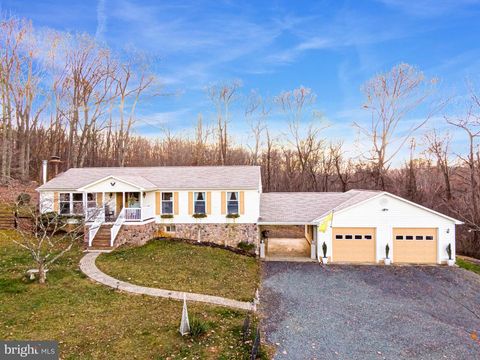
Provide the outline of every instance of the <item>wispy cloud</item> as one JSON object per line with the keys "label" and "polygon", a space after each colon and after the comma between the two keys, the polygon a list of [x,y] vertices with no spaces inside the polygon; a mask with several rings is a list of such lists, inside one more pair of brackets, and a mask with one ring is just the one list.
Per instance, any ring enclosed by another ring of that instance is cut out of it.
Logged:
{"label": "wispy cloud", "polygon": [[98,0],[96,11],[97,17],[97,26],[95,34],[95,38],[99,40],[104,40],[104,36],[106,29],[107,25],[106,4],[106,0]]}
{"label": "wispy cloud", "polygon": [[441,16],[447,14],[451,14],[455,12],[460,12],[464,13],[469,12],[472,10],[471,6],[480,4],[478,0],[419,0],[414,1],[396,0],[377,0],[385,5],[401,11],[407,14],[414,16],[426,18]]}

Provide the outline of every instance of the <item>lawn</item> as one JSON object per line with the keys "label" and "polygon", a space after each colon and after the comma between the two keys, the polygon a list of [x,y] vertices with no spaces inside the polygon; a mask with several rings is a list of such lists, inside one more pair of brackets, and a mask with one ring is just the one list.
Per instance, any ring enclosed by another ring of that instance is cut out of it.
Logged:
{"label": "lawn", "polygon": [[470,261],[456,257],[456,264],[460,267],[465,269],[476,273],[480,275],[480,265]]}
{"label": "lawn", "polygon": [[140,285],[181,291],[194,292],[225,297],[243,301],[252,301],[259,284],[260,275],[259,262],[255,258],[234,253],[223,249],[194,245],[174,240],[152,240],[144,246],[118,249],[110,253],[99,256],[96,263],[99,268],[106,273],[118,279]]}
{"label": "lawn", "polygon": [[48,273],[47,283],[43,286],[25,279],[25,271],[34,267],[27,253],[5,238],[6,231],[0,231],[0,339],[59,340],[62,359],[181,359],[237,359],[248,358],[248,346],[242,346],[241,329],[246,313],[239,311],[189,302],[189,315],[203,321],[208,327],[207,333],[202,337],[195,340],[188,336],[182,338],[178,332],[182,306],[181,302],[170,300],[122,293],[92,282],[84,277],[78,269],[78,262],[82,254],[79,248],[75,249]]}

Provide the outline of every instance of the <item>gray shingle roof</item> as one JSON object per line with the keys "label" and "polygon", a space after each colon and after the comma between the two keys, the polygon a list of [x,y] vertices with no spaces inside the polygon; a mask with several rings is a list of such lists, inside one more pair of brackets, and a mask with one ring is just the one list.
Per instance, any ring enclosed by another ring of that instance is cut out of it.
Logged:
{"label": "gray shingle roof", "polygon": [[261,193],[260,216],[259,223],[293,223],[301,224],[310,223],[316,219],[327,214],[333,210],[337,211],[368,199],[379,194],[379,191],[357,190],[351,190],[344,193],[338,192],[327,192],[319,193],[311,192],[271,193]]}
{"label": "gray shingle roof", "polygon": [[37,189],[41,191],[50,190],[75,190],[107,177],[113,176],[135,184],[145,189],[209,189],[260,189],[260,167],[256,166],[174,166],[166,167],[113,167],[91,168],[72,168],[54,178]]}

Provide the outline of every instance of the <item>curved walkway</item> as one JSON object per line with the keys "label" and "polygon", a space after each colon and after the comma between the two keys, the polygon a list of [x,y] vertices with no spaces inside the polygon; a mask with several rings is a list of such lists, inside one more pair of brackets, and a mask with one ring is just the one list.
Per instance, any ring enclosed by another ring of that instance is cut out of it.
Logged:
{"label": "curved walkway", "polygon": [[80,261],[80,270],[91,279],[104,285],[120,290],[136,294],[141,294],[179,300],[183,300],[185,295],[186,300],[206,303],[244,310],[255,311],[256,307],[255,303],[244,302],[221,297],[201,294],[153,288],[136,285],[116,279],[104,273],[97,268],[95,263],[96,259],[100,254],[100,252],[88,252]]}

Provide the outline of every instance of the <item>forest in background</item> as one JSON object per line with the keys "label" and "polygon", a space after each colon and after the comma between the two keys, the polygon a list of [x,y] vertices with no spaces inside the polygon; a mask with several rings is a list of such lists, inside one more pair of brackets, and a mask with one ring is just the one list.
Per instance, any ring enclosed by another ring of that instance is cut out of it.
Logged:
{"label": "forest in background", "polygon": [[[201,115],[192,121],[190,134],[174,134],[165,129],[162,136],[155,138],[135,134],[138,110],[146,100],[161,101],[162,89],[148,56],[136,52],[116,53],[86,34],[71,34],[35,29],[29,20],[3,16],[0,20],[0,183],[4,185],[20,182],[39,181],[42,160],[55,156],[60,157],[59,172],[74,167],[109,166],[220,165],[261,165],[264,191],[346,191],[353,188],[385,190],[464,221],[465,225],[458,227],[458,252],[480,258],[480,146],[480,97],[472,79],[465,82],[465,92],[456,98],[438,99],[438,79],[427,78],[421,70],[409,64],[398,64],[385,73],[376,74],[361,87],[365,98],[363,108],[372,119],[368,122],[352,122],[358,133],[359,151],[353,156],[343,141],[331,141],[325,134],[327,124],[315,109],[316,97],[311,88],[299,87],[270,98],[253,91],[245,94],[240,81],[227,81],[207,86],[204,95],[210,99],[215,118],[205,122]],[[250,129],[249,144],[238,144],[230,125],[241,121]],[[271,120],[279,116],[288,124],[288,130],[280,135],[270,129]],[[463,138],[465,151],[452,147],[452,132]],[[445,109],[453,101],[460,105],[453,116]]]}

